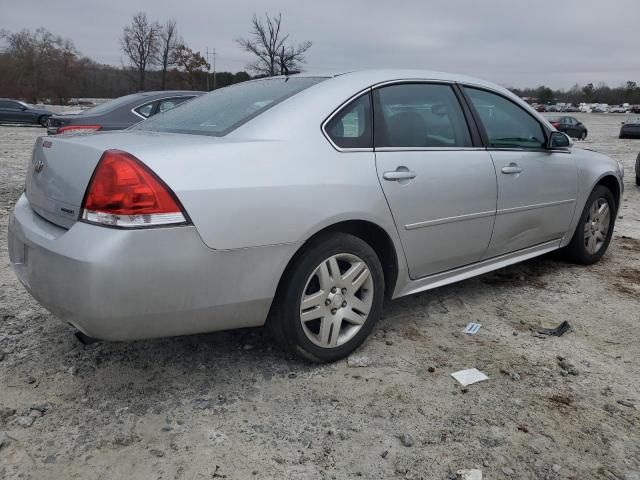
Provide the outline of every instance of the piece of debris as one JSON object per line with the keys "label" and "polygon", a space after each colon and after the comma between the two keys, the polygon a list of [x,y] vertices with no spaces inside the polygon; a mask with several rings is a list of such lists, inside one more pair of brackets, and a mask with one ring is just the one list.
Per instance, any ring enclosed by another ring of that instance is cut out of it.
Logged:
{"label": "piece of debris", "polygon": [[466,386],[482,381],[487,380],[490,378],[480,371],[474,368],[451,373],[451,376],[457,380],[462,386]]}
{"label": "piece of debris", "polygon": [[433,366],[429,366],[431,367],[428,367],[427,371],[430,373],[434,373],[435,372],[435,368]]}
{"label": "piece of debris", "polygon": [[478,469],[461,469],[456,472],[457,480],[482,480],[482,471]]}
{"label": "piece of debris", "polygon": [[561,466],[557,464],[553,464],[552,467],[553,472],[558,473],[560,472],[561,468]]}
{"label": "piece of debris", "polygon": [[510,378],[515,381],[519,381],[521,378],[521,377],[518,373],[514,372],[513,371],[510,375]]}
{"label": "piece of debris", "polygon": [[555,403],[561,405],[570,406],[573,404],[574,400],[570,395],[560,394],[555,394],[548,398],[550,400]]}
{"label": "piece of debris", "polygon": [[515,472],[514,470],[508,467],[504,467],[503,466],[502,471],[505,475],[510,476],[514,474]]}
{"label": "piece of debris", "polygon": [[386,450],[384,451],[379,455],[384,459],[387,458],[389,452],[390,451]]}
{"label": "piece of debris", "polygon": [[398,437],[403,446],[407,447],[411,447],[414,445],[415,441],[412,435],[408,433],[404,433]]}
{"label": "piece of debris", "polygon": [[561,336],[572,329],[571,325],[566,321],[564,321],[554,328],[541,328],[536,331],[541,335],[556,336]]}
{"label": "piece of debris", "polygon": [[625,400],[617,400],[616,403],[629,408],[635,408],[635,404],[629,401]]}
{"label": "piece of debris", "polygon": [[159,458],[164,457],[165,453],[163,451],[155,449],[151,449],[153,450],[150,450],[150,453],[155,456]]}
{"label": "piece of debris", "polygon": [[35,420],[35,418],[28,416],[18,416],[17,419],[17,424],[23,427],[28,428],[26,427],[31,427]]}
{"label": "piece of debris", "polygon": [[463,331],[463,333],[474,335],[478,332],[481,326],[481,324],[470,322]]}
{"label": "piece of debris", "polygon": [[611,414],[615,414],[620,412],[621,411],[616,405],[612,404],[605,404],[603,408],[606,411]]}
{"label": "piece of debris", "polygon": [[578,372],[575,366],[571,363],[566,360],[567,359],[561,356],[558,356],[558,366],[563,370],[567,372],[568,374],[576,376],[578,375]]}
{"label": "piece of debris", "polygon": [[361,355],[352,355],[347,358],[347,363],[349,367],[355,367],[353,368],[362,367],[367,367],[371,365],[371,361],[370,357]]}

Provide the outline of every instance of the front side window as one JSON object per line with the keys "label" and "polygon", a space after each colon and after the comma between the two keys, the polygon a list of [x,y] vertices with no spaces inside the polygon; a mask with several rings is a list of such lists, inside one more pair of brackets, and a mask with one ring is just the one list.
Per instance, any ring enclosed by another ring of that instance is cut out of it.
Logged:
{"label": "front side window", "polygon": [[372,148],[372,136],[371,103],[370,95],[366,94],[353,101],[345,107],[329,121],[325,129],[326,133],[337,146],[343,148]]}
{"label": "front side window", "polygon": [[2,108],[6,110],[18,111],[22,110],[22,109],[19,103],[8,101],[0,101],[0,108]]}
{"label": "front side window", "polygon": [[374,107],[375,143],[376,147],[439,148],[468,147],[472,146],[469,130],[461,107],[451,86],[438,84],[417,84],[399,84],[380,88],[374,91]]}
{"label": "front side window", "polygon": [[537,120],[518,105],[499,95],[483,90],[467,87],[463,87],[478,114],[488,137],[489,147],[494,148],[513,148],[540,149],[545,147],[546,141],[543,128]]}
{"label": "front side window", "polygon": [[190,101],[180,108],[170,110],[162,115],[153,116],[148,120],[137,125],[134,129],[150,131],[194,134],[216,136],[223,136],[259,115],[275,105],[300,92],[326,79],[326,77],[277,77],[241,83],[215,90],[207,94]]}

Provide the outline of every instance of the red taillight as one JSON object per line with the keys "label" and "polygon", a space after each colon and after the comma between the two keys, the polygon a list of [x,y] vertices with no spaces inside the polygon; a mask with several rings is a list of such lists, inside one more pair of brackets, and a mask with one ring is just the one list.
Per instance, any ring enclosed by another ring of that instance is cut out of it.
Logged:
{"label": "red taillight", "polygon": [[559,122],[556,121],[552,121],[550,122],[553,127],[557,129],[559,126]]}
{"label": "red taillight", "polygon": [[100,125],[70,125],[66,126],[58,127],[57,134],[69,133],[76,131],[82,131],[87,132],[100,130],[103,127]]}
{"label": "red taillight", "polygon": [[107,150],[102,156],[89,183],[82,206],[81,219],[88,222],[121,227],[132,227],[177,224],[186,224],[186,217],[178,200],[168,186],[150,169],[131,154],[117,150]]}

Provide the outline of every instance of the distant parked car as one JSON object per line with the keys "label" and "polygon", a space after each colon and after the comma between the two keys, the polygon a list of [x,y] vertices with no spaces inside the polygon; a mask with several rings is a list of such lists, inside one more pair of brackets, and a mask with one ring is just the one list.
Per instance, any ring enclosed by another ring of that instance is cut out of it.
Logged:
{"label": "distant parked car", "polygon": [[612,106],[609,111],[611,113],[628,113],[630,108],[619,105],[615,105],[617,106]]}
{"label": "distant parked car", "polygon": [[34,106],[21,101],[3,98],[0,98],[0,123],[23,124],[30,124],[39,125],[46,127],[48,119],[53,113],[45,109]]}
{"label": "distant parked car", "polygon": [[201,95],[205,92],[193,91],[157,91],[153,92],[142,92],[121,97],[71,115],[67,114],[54,115],[49,118],[47,129],[48,135],[54,135],[76,131],[123,130],[152,116],[171,109],[183,102]]}
{"label": "distant parked car", "polygon": [[580,110],[579,108],[572,105],[565,107],[565,112],[572,113],[580,112]]}
{"label": "distant parked car", "polygon": [[544,112],[545,110],[545,105],[539,104],[538,104],[534,107],[537,112]]}
{"label": "distant parked car", "polygon": [[626,120],[622,124],[619,135],[619,138],[630,138],[634,137],[636,138],[640,137],[640,117],[637,117]]}
{"label": "distant parked car", "polygon": [[606,107],[602,106],[594,106],[591,111],[593,113],[607,113],[608,111],[608,109]]}
{"label": "distant parked car", "polygon": [[640,105],[632,105],[630,109],[630,113],[639,114],[640,114]]}
{"label": "distant parked car", "polygon": [[588,131],[584,124],[575,118],[570,116],[557,116],[553,117],[548,117],[549,122],[558,130],[573,138],[577,138],[583,140],[587,138]]}

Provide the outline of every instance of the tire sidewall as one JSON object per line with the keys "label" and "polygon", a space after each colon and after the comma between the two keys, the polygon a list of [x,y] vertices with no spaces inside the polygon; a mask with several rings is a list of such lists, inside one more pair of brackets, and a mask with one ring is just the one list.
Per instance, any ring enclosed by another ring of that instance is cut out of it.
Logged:
{"label": "tire sidewall", "polygon": [[[615,199],[611,191],[605,187],[599,184],[591,193],[586,203],[576,229],[572,244],[580,261],[586,264],[596,263],[604,254],[607,250],[613,235],[617,213]],[[584,242],[584,226],[592,205],[598,198],[605,198],[610,207],[610,224],[605,241],[601,248],[594,254],[587,252]]]}
{"label": "tire sidewall", "polygon": [[[373,249],[365,242],[359,238],[348,234],[336,233],[319,238],[309,246],[297,260],[290,272],[281,298],[280,313],[281,328],[290,349],[310,360],[320,362],[328,362],[337,360],[346,356],[358,347],[370,333],[381,314],[384,301],[384,274],[379,260]],[[374,292],[372,306],[366,321],[360,330],[354,337],[344,344],[334,348],[328,349],[317,346],[307,336],[304,331],[299,317],[300,305],[304,288],[308,279],[320,263],[332,256],[340,253],[344,253],[356,255],[366,263],[372,277]]]}

